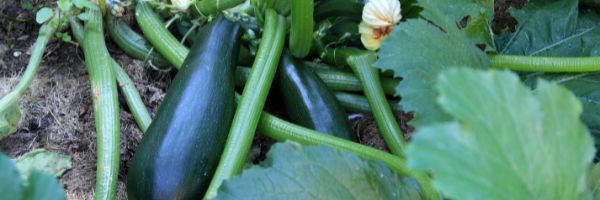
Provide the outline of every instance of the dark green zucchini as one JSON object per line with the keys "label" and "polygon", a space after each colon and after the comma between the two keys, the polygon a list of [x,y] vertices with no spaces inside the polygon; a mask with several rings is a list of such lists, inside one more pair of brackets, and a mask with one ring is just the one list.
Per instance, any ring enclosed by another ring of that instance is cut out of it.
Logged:
{"label": "dark green zucchini", "polygon": [[310,69],[304,66],[302,61],[297,60],[287,53],[283,53],[277,73],[278,87],[282,96],[286,111],[292,122],[314,130],[350,140],[356,140],[355,134],[351,127],[344,109],[340,106],[335,97],[328,89],[325,83]]}
{"label": "dark green zucchini", "polygon": [[129,199],[200,199],[204,194],[219,161],[235,109],[234,98],[234,77],[235,65],[239,48],[239,25],[219,16],[211,24],[204,27],[200,30],[195,43],[172,83],[161,106],[155,118],[148,129],[135,154],[128,174],[127,187]]}
{"label": "dark green zucchini", "polygon": [[133,30],[124,22],[116,18],[111,15],[108,15],[107,26],[108,24],[108,32],[111,39],[114,42],[128,55],[138,59],[151,62],[151,64],[162,69],[169,69],[169,62],[156,51],[149,53],[152,46],[143,37]]}

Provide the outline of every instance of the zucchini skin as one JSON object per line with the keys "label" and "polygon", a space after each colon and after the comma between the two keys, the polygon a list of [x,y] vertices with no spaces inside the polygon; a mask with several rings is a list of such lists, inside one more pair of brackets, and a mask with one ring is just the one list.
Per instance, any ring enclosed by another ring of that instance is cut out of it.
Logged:
{"label": "zucchini skin", "polygon": [[278,88],[282,96],[286,111],[292,122],[311,129],[328,134],[349,140],[356,141],[356,137],[347,118],[347,116],[343,109],[337,101],[335,97],[328,89],[325,83],[310,69],[302,64],[304,63],[295,59],[288,53],[283,53],[277,73]]}
{"label": "zucchini skin", "polygon": [[158,53],[159,52],[154,51],[149,54],[152,47],[147,41],[147,40],[130,28],[127,24],[111,15],[108,15],[107,23],[108,29],[108,33],[112,41],[113,41],[128,55],[140,60],[149,61],[155,66],[161,69],[168,69],[169,65],[168,61]]}
{"label": "zucchini skin", "polygon": [[172,83],[154,120],[149,127],[134,156],[128,176],[127,187],[129,199],[197,199],[202,198],[220,159],[235,109],[234,98],[234,77],[235,65],[239,48],[239,24],[228,21],[223,16],[219,16],[209,25],[203,28],[197,36],[197,40]]}

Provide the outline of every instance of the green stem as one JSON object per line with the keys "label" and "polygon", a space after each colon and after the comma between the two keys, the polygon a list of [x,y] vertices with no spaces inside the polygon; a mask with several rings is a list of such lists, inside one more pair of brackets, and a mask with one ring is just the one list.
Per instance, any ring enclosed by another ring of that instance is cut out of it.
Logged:
{"label": "green stem", "polygon": [[126,72],[122,68],[114,59],[111,59],[112,63],[113,71],[116,77],[119,86],[129,108],[129,109],[142,133],[145,133],[152,120],[151,116],[148,112],[146,107],[134,83],[130,78]]}
{"label": "green stem", "polygon": [[419,184],[426,199],[441,199],[440,195],[430,182],[430,178],[424,173],[417,173],[409,171],[406,167],[406,163],[404,159],[376,149],[333,136],[318,132],[299,126],[278,118],[265,112],[263,112],[261,116],[258,128],[258,131],[267,136],[280,141],[289,140],[309,145],[317,145],[321,144],[328,145],[334,148],[350,152],[365,158],[383,162],[397,173],[404,176],[409,176],[415,179]]}
{"label": "green stem", "polygon": [[549,57],[506,55],[489,55],[492,67],[497,68],[503,68],[518,71],[549,72],[591,72],[600,71],[600,57]]}
{"label": "green stem", "polygon": [[[152,120],[152,119],[144,104],[140,95],[136,88],[134,83],[127,74],[122,68],[115,60],[111,58],[111,61],[114,73],[123,95],[132,114],[138,126],[143,133],[145,133]],[[75,17],[70,17],[69,20],[70,25],[73,35],[78,42],[83,43],[84,33],[84,29]]]}
{"label": "green stem", "polygon": [[97,1],[102,15],[106,14],[107,11],[106,0],[99,0]]}
{"label": "green stem", "polygon": [[195,3],[195,7],[198,13],[202,16],[207,16],[214,15],[218,12],[224,10],[234,7],[244,2],[246,0],[199,0]]}
{"label": "green stem", "polygon": [[219,165],[214,175],[207,192],[204,198],[209,199],[216,196],[219,187],[223,180],[230,178],[238,174],[242,170],[256,130],[257,125],[276,71],[285,41],[286,25],[285,19],[270,8],[266,13],[265,29],[257,55],[250,73],[248,81],[244,88],[242,96],[234,117],[227,140],[226,145],[220,160]]}
{"label": "green stem", "polygon": [[[362,92],[363,88],[361,83],[359,79],[354,75],[352,73],[340,71],[335,69],[329,70],[315,70],[316,74],[325,82],[329,89],[337,91]],[[384,90],[387,95],[394,96],[396,86],[400,81],[395,79],[389,78],[381,78],[382,85]],[[236,67],[236,85],[240,86],[244,85],[250,72],[250,68],[244,67]]]}
{"label": "green stem", "polygon": [[[363,96],[356,94],[349,93],[343,92],[334,92],[334,94],[339,103],[348,111],[352,112],[367,113],[372,113],[372,110],[367,99]],[[402,112],[402,108],[398,102],[399,101],[395,101],[389,100],[391,101],[388,101],[391,107],[393,112]]]}
{"label": "green stem", "polygon": [[18,101],[19,97],[23,95],[35,77],[39,68],[46,46],[54,34],[57,29],[57,25],[51,22],[43,24],[38,32],[38,36],[34,44],[32,53],[25,71],[20,81],[10,93],[0,99],[0,111],[6,110],[9,106],[14,104]]}
{"label": "green stem", "polygon": [[95,199],[114,199],[116,194],[116,184],[118,179],[120,155],[120,124],[117,87],[115,76],[113,75],[111,59],[105,44],[102,23],[102,15],[98,10],[88,9],[90,18],[87,22],[84,28],[85,32],[82,46],[84,51],[85,59],[91,84],[96,125],[97,161]]}
{"label": "green stem", "polygon": [[404,135],[400,129],[398,124],[385,97],[381,84],[379,71],[371,65],[376,61],[376,56],[371,52],[345,48],[340,49],[329,49],[325,50],[325,60],[336,65],[345,65],[350,67],[358,77],[361,82],[368,101],[373,111],[374,117],[382,136],[391,152],[397,156],[404,157],[404,150],[405,144]]}
{"label": "green stem", "polygon": [[314,26],[313,13],[314,4],[313,0],[293,0],[291,4],[291,22],[289,42],[289,48],[290,52],[294,57],[299,58],[303,58],[309,53],[312,42],[313,26]]}
{"label": "green stem", "polygon": [[138,1],[135,12],[136,12],[135,17],[144,35],[157,51],[167,59],[175,68],[180,69],[182,66],[183,62],[189,51],[184,45],[183,45],[168,31],[163,22],[158,15],[146,1]]}

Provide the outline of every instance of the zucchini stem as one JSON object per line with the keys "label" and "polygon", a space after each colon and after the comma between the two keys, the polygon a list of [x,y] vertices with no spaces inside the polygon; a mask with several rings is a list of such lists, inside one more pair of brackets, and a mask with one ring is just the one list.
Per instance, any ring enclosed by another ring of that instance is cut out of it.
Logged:
{"label": "zucchini stem", "polygon": [[224,10],[234,7],[245,2],[245,0],[198,0],[200,1],[196,1],[195,6],[196,10],[200,16],[209,16],[214,15],[218,12]]}
{"label": "zucchini stem", "polygon": [[371,52],[345,48],[340,48],[338,49],[326,49],[324,53],[324,60],[335,65],[342,65],[349,66],[357,76],[361,83],[366,97],[373,111],[374,117],[383,138],[391,152],[395,155],[402,157],[404,157],[404,149],[406,141],[402,132],[399,127],[388,103],[382,88],[379,71],[371,65],[376,61],[376,56]]}
{"label": "zucchini stem", "polygon": [[314,22],[313,15],[313,10],[314,4],[313,0],[294,0],[291,4],[291,24],[289,42],[289,46],[290,52],[294,57],[298,58],[302,58],[306,56],[309,52],[311,47]]}
{"label": "zucchini stem", "polygon": [[25,71],[21,79],[12,91],[5,96],[0,99],[0,111],[4,111],[9,107],[17,102],[20,96],[22,96],[30,85],[38,71],[42,58],[47,45],[53,36],[56,31],[58,26],[51,21],[42,25],[38,33],[38,36],[34,44],[32,53]]}
{"label": "zucchini stem", "polygon": [[270,88],[276,72],[285,41],[286,28],[285,19],[270,8],[266,13],[266,18],[264,32],[261,43],[247,82],[244,88],[242,96],[233,119],[225,147],[218,166],[204,199],[209,199],[216,196],[219,187],[224,179],[228,179],[236,175],[242,171],[249,150],[256,130],[256,128]]}
{"label": "zucchini stem", "polygon": [[499,68],[508,69],[516,71],[548,72],[589,72],[600,71],[600,57],[557,57],[527,56],[512,55],[492,54],[494,55],[489,55],[491,66],[495,68]]}
{"label": "zucchini stem", "polygon": [[278,141],[290,140],[304,144],[311,145],[317,145],[321,144],[330,146],[334,148],[356,154],[364,158],[370,159],[383,162],[398,174],[404,176],[409,176],[415,179],[419,184],[424,193],[425,199],[441,199],[441,196],[433,186],[427,174],[411,172],[406,166],[406,161],[402,158],[390,154],[379,150],[350,141],[346,140],[305,128],[291,123],[264,112],[263,112],[260,119],[258,129],[261,133]]}
{"label": "zucchini stem", "polygon": [[[150,124],[152,119],[149,113],[144,104],[142,99],[137,90],[134,83],[127,74],[122,68],[115,60],[111,58],[112,68],[113,66],[113,71],[123,95],[129,108],[129,109],[142,133],[145,133]],[[70,17],[69,22],[73,35],[79,43],[83,43],[84,33],[84,29],[75,17]]]}
{"label": "zucchini stem", "polygon": [[91,84],[96,126],[97,160],[95,199],[114,199],[116,194],[116,184],[118,179],[120,156],[120,124],[118,98],[117,87],[110,60],[111,59],[105,44],[102,21],[102,16],[99,10],[88,9],[90,18],[86,23],[84,30],[83,46],[86,64]]}
{"label": "zucchini stem", "polygon": [[136,6],[135,13],[136,11],[135,17],[144,35],[152,45],[162,55],[177,69],[181,68],[184,60],[187,55],[189,50],[174,37],[167,29],[165,25],[158,15],[146,1],[139,1]]}

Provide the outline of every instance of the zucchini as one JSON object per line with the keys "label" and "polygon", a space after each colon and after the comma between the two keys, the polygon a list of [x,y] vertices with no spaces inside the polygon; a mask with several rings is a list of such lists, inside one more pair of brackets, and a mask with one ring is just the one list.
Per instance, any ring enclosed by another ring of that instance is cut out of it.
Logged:
{"label": "zucchini", "polygon": [[182,67],[175,77],[155,118],[152,122],[134,155],[128,176],[127,189],[129,199],[197,199],[202,198],[220,159],[234,113],[234,76],[235,64],[239,48],[239,25],[227,20],[222,16],[218,16],[211,24],[202,28],[197,36],[196,41]]}
{"label": "zucchini", "polygon": [[117,86],[117,82],[112,70],[111,58],[105,44],[103,29],[102,16],[99,9],[88,9],[89,17],[84,28],[84,36],[82,45],[92,90],[92,95],[96,130],[97,156],[96,184],[95,195],[95,199],[114,199],[116,194],[116,185],[119,171],[120,153],[120,123]]}
{"label": "zucchini", "polygon": [[328,89],[324,82],[310,69],[304,66],[302,62],[293,58],[289,53],[283,53],[277,72],[277,78],[278,88],[282,96],[286,111],[292,122],[311,129],[345,139],[356,141],[355,135],[347,118],[346,114],[333,95]]}
{"label": "zucchini", "polygon": [[107,26],[108,24],[108,33],[112,41],[114,41],[117,45],[121,49],[128,55],[134,58],[139,59],[145,61],[149,61],[152,65],[157,67],[161,69],[168,69],[169,65],[168,61],[157,52],[154,51],[150,52],[152,46],[140,35],[130,28],[127,24],[111,15],[108,15]]}

